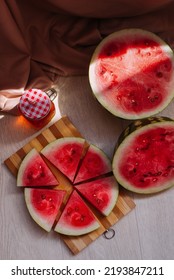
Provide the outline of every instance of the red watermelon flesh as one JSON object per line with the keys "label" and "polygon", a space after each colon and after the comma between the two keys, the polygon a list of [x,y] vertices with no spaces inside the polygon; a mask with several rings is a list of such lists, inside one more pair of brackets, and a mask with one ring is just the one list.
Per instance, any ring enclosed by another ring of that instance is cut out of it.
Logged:
{"label": "red watermelon flesh", "polygon": [[26,204],[30,214],[37,224],[41,226],[44,229],[49,232],[51,229],[53,225],[58,214],[59,210],[61,206],[66,192],[62,190],[56,190],[29,188],[24,188],[24,193]]}
{"label": "red watermelon flesh", "polygon": [[39,153],[34,149],[32,149],[25,157],[22,162],[19,168],[17,176],[17,186],[25,186],[23,187],[30,186],[56,186],[59,184],[57,180],[46,164],[43,160]]}
{"label": "red watermelon flesh", "polygon": [[83,183],[79,185],[76,186],[77,191],[92,204],[95,208],[99,210],[103,215],[108,216],[111,212],[116,203],[118,196],[119,192],[118,185],[113,175],[109,177],[107,177],[96,180],[90,181],[92,182]]}
{"label": "red watermelon flesh", "polygon": [[113,170],[109,159],[104,152],[95,146],[94,145],[90,145],[88,150],[85,155],[85,156],[82,161],[76,177],[74,183],[74,184],[94,178],[98,177],[98,176],[106,174]]}
{"label": "red watermelon flesh", "polygon": [[65,137],[56,140],[47,145],[41,152],[49,161],[65,175],[72,181],[73,181],[75,175],[81,158],[85,142],[85,140],[81,138],[73,137]]}
{"label": "red watermelon flesh", "polygon": [[74,190],[70,197],[54,230],[59,233],[67,235],[76,236],[88,233],[96,229],[100,226],[97,220],[92,212],[75,190]]}
{"label": "red watermelon flesh", "polygon": [[94,94],[100,103],[113,114],[122,118],[129,119],[133,119],[144,118],[155,114],[162,110],[167,106],[174,96],[174,60],[173,53],[169,46],[158,37],[150,32],[137,29],[127,29],[112,34],[103,40],[94,53],[89,68],[89,80]]}
{"label": "red watermelon flesh", "polygon": [[124,141],[120,145],[117,150],[114,156],[113,163],[113,171],[117,180],[120,184],[126,188],[135,192],[142,193],[152,193],[161,191],[170,187],[174,185],[174,121],[163,121],[165,122],[156,123],[144,126],[145,127],[140,128],[126,137]]}

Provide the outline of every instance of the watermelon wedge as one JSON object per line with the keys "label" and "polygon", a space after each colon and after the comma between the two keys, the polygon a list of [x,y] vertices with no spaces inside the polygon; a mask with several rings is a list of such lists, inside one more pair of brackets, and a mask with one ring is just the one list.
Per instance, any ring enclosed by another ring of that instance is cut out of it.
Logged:
{"label": "watermelon wedge", "polygon": [[59,210],[61,206],[66,192],[62,190],[58,190],[31,188],[26,188],[24,189],[24,193],[26,204],[26,205],[31,216],[36,223],[41,227],[48,232],[51,231],[53,225],[58,214]]}
{"label": "watermelon wedge", "polygon": [[114,176],[109,176],[111,177],[107,177],[91,181],[92,182],[83,183],[79,185],[76,186],[77,191],[85,198],[97,209],[104,215],[107,216],[110,214],[114,207],[118,198],[119,190],[117,182]]}
{"label": "watermelon wedge", "polygon": [[174,121],[165,117],[154,117],[152,118],[137,121],[130,124],[120,137],[120,143],[113,158],[113,172],[117,180],[122,186],[131,191],[145,194],[158,192],[174,186]]}
{"label": "watermelon wedge", "polygon": [[76,177],[74,183],[74,184],[91,179],[98,177],[98,176],[106,174],[112,171],[112,167],[111,163],[109,159],[103,151],[94,145],[90,145],[88,150],[85,155],[85,156],[82,161]]}
{"label": "watermelon wedge", "polygon": [[81,158],[85,142],[85,140],[81,138],[73,137],[65,137],[56,140],[46,146],[41,152],[49,161],[65,175],[72,181],[73,181]]}
{"label": "watermelon wedge", "polygon": [[97,229],[100,226],[97,220],[94,215],[89,208],[75,190],[74,190],[71,195],[62,213],[54,230],[59,233],[67,235],[76,236],[86,234],[92,231]]}
{"label": "watermelon wedge", "polygon": [[21,187],[34,186],[32,187],[39,186],[55,186],[59,185],[59,183],[44,161],[36,149],[32,149],[25,157],[22,162],[19,168],[17,176],[17,186],[19,187],[23,186]]}
{"label": "watermelon wedge", "polygon": [[105,38],[97,47],[91,59],[89,67],[89,80],[93,94],[101,104],[109,111],[116,116],[126,119],[139,119],[148,117],[156,114],[163,110],[170,102],[174,96],[174,58],[172,49],[160,38],[151,32],[139,29],[125,29],[114,33]]}

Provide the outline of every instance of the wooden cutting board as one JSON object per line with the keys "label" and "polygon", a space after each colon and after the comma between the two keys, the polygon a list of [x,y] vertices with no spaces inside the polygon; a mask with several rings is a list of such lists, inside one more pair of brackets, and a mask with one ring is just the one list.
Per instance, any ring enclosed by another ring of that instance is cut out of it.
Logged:
{"label": "wooden cutting board", "polygon": [[[108,229],[116,223],[124,216],[130,212],[135,206],[135,204],[128,194],[125,190],[121,189],[120,192],[117,203],[113,210],[109,216],[105,217],[100,214],[94,209],[93,210],[98,219],[100,223],[100,227],[96,230],[90,233],[78,237],[74,237],[70,236],[60,235],[63,240],[72,252],[73,254],[77,254],[86,247],[93,241],[95,240],[101,235]],[[23,159],[26,155],[32,148],[36,148],[39,151],[49,143],[53,141],[58,138],[75,136],[76,137],[83,137],[80,133],[74,126],[66,116],[65,116],[39,134],[39,135],[32,140],[7,159],[5,160],[5,164],[14,176],[17,176],[18,169]],[[69,193],[71,192],[71,186],[69,185],[62,184],[64,189]],[[53,173],[57,172],[55,168]],[[58,178],[61,175],[57,173]]]}

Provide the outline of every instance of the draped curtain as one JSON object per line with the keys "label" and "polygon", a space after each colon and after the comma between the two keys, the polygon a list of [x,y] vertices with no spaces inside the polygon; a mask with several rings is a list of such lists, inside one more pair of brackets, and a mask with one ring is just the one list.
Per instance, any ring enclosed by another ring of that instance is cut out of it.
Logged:
{"label": "draped curtain", "polygon": [[95,48],[104,37],[115,31],[125,28],[139,28],[146,29],[155,33],[160,36],[174,49],[174,1],[170,0],[148,0],[144,1],[138,0],[109,0],[105,1],[97,0],[29,0],[0,0],[0,111],[8,111],[18,103],[20,97],[24,90],[31,87],[36,87],[45,90],[55,83],[58,76],[87,75],[89,62],[92,54]]}

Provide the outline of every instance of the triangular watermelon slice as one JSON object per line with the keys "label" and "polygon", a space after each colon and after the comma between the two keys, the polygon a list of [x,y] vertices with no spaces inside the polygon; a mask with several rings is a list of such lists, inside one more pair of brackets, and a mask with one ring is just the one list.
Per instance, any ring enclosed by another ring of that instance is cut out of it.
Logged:
{"label": "triangular watermelon slice", "polygon": [[58,214],[59,210],[64,198],[66,191],[60,190],[45,189],[31,188],[25,188],[24,190],[24,194],[27,207],[30,214],[36,223],[48,232],[50,231],[53,225]]}
{"label": "triangular watermelon slice", "polygon": [[32,186],[34,187],[39,186],[55,186],[59,185],[59,183],[44,161],[36,149],[32,149],[25,157],[22,162],[19,168],[17,176],[17,186],[21,187]]}
{"label": "triangular watermelon slice", "polygon": [[65,175],[72,181],[73,181],[82,155],[85,142],[85,140],[81,138],[73,137],[65,137],[56,140],[47,145],[41,152],[49,161]]}
{"label": "triangular watermelon slice", "polygon": [[75,190],[74,190],[70,197],[54,230],[59,233],[67,235],[76,236],[82,235],[90,232],[98,228],[99,228],[100,225],[94,215],[89,208]]}
{"label": "triangular watermelon slice", "polygon": [[118,185],[116,180],[114,176],[109,176],[111,177],[107,177],[96,180],[90,181],[92,182],[83,183],[79,185],[76,186],[76,188],[82,196],[88,200],[94,207],[100,211],[103,215],[108,216],[111,212],[116,203],[118,197],[119,191]]}
{"label": "triangular watermelon slice", "polygon": [[109,159],[104,152],[95,146],[91,144],[83,160],[82,161],[80,168],[75,179],[74,184],[94,178],[98,177],[98,176],[106,174],[112,171],[112,168],[111,163]]}

